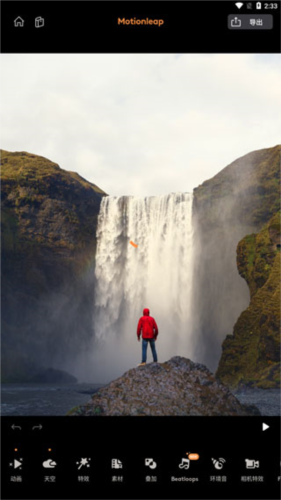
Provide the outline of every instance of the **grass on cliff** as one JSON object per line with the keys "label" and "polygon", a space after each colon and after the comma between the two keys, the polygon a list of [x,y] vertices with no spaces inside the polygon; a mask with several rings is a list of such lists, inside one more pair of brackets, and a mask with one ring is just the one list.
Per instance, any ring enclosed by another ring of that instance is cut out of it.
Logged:
{"label": "grass on cliff", "polygon": [[248,235],[240,241],[237,247],[237,264],[239,273],[247,282],[250,288],[251,298],[256,292],[256,291],[264,285],[269,277],[276,255],[280,249],[279,245],[280,241],[280,211],[275,214],[266,226],[257,234]]}
{"label": "grass on cliff", "polygon": [[218,367],[217,374],[221,381],[232,387],[243,385],[251,385],[262,388],[271,388],[280,386],[280,249],[280,213],[276,213],[270,221],[258,234],[247,236],[240,241],[237,251],[237,263],[240,274],[246,279],[251,291],[251,300],[247,309],[242,312],[235,325],[233,335],[228,335],[223,343],[222,350],[222,356]]}
{"label": "grass on cliff", "polygon": [[43,157],[24,152],[8,152],[1,149],[1,175],[2,183],[16,183],[22,186],[30,187],[32,185],[33,190],[42,191],[46,182],[59,180],[67,184],[72,183],[78,183],[87,189],[91,189],[100,194],[106,194],[99,187],[87,181],[78,174],[74,172],[63,170],[55,163]]}

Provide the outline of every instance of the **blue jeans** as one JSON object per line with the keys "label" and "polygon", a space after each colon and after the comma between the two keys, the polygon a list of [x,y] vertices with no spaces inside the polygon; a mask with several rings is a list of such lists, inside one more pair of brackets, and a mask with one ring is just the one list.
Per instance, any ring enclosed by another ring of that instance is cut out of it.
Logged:
{"label": "blue jeans", "polygon": [[155,345],[155,340],[153,339],[142,339],[142,362],[145,363],[147,358],[147,347],[149,342],[151,349],[153,357],[154,362],[157,362],[157,355]]}

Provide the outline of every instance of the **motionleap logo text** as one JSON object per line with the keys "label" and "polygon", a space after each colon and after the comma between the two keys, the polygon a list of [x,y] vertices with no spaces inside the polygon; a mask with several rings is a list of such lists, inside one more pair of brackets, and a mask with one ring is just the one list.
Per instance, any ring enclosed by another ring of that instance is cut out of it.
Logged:
{"label": "motionleap logo text", "polygon": [[164,24],[164,20],[162,19],[153,19],[147,18],[143,19],[139,19],[135,17],[133,18],[128,19],[124,18],[118,18],[118,25],[154,25],[160,27]]}

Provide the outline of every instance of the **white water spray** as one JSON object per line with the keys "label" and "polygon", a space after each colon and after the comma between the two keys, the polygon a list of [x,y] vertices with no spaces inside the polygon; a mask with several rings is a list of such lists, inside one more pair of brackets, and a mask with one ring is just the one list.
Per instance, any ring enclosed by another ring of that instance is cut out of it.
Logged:
{"label": "white water spray", "polygon": [[[94,329],[95,335],[93,367],[94,376],[97,381],[110,380],[137,364],[141,358],[141,348],[136,336],[137,323],[145,307],[149,308],[151,316],[155,318],[159,328],[159,335],[156,345],[159,361],[164,361],[175,355],[190,356],[192,329],[191,304],[193,259],[192,252],[192,195],[187,193],[174,193],[166,196],[141,198],[129,197],[104,197],[101,204],[97,231],[96,274],[94,318]],[[152,359],[148,348],[148,362]],[[139,246],[130,245],[130,240]]]}

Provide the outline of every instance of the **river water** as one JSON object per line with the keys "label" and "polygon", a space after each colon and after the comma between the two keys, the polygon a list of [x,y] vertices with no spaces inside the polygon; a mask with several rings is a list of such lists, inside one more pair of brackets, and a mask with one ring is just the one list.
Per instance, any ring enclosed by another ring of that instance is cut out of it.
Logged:
{"label": "river water", "polygon": [[2,415],[17,416],[60,416],[65,415],[69,410],[75,406],[84,404],[90,399],[91,395],[101,386],[96,384],[66,384],[61,386],[53,384],[2,384],[1,397],[1,411]]}
{"label": "river water", "polygon": [[[1,409],[3,416],[61,416],[66,415],[69,410],[75,406],[84,404],[89,400],[91,396],[101,385],[95,384],[82,384],[60,385],[62,386],[47,384],[2,384],[2,400]],[[240,391],[235,394],[242,404],[256,405],[263,416],[276,416],[280,415],[280,390],[247,389],[246,391]]]}

